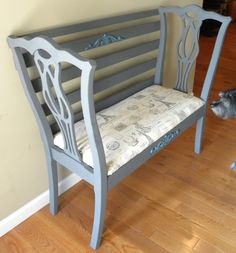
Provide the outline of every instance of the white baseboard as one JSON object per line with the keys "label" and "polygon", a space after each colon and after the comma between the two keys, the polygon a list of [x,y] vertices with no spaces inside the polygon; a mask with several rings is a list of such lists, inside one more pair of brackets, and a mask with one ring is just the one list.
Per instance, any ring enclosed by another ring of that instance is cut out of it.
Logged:
{"label": "white baseboard", "polygon": [[[7,217],[0,221],[0,237],[4,235],[18,225],[24,221],[42,208],[49,203],[49,192],[47,189],[47,191],[43,193],[22,207]],[[81,180],[77,175],[73,174],[71,174],[63,180],[59,182],[58,186],[59,196],[77,183]]]}

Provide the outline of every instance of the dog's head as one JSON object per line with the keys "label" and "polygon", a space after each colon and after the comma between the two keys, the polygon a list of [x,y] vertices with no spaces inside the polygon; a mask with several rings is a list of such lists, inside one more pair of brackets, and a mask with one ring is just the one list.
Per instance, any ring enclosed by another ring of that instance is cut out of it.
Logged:
{"label": "dog's head", "polygon": [[211,108],[215,115],[223,119],[234,118],[236,118],[236,89],[232,89],[224,92],[220,92],[219,95],[220,98],[216,101],[213,101],[211,105]]}

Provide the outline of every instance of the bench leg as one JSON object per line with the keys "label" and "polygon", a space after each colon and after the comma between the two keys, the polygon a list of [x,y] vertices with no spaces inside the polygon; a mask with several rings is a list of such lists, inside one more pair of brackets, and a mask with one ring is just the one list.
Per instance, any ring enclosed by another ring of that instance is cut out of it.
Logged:
{"label": "bench leg", "polygon": [[57,214],[58,210],[58,180],[57,169],[57,165],[56,161],[52,160],[51,157],[46,158],[48,159],[48,171],[49,185],[49,189],[50,211],[52,215],[53,215]]}
{"label": "bench leg", "polygon": [[201,117],[197,122],[196,130],[195,141],[195,153],[200,154],[200,153],[202,149],[202,142],[204,129],[205,123],[205,116]]}
{"label": "bench leg", "polygon": [[94,216],[93,229],[90,244],[91,248],[96,249],[100,246],[103,230],[104,223],[105,213],[107,198],[107,190],[102,187],[95,187],[97,186],[94,187],[95,199]]}

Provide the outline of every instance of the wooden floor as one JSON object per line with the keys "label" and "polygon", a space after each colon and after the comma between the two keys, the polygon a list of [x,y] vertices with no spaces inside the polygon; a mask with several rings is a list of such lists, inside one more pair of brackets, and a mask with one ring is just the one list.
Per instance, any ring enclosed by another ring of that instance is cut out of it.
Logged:
{"label": "wooden floor", "polygon": [[[236,120],[225,121],[216,118],[209,110],[206,125],[206,132],[204,142],[204,150],[200,156],[195,155],[193,151],[194,135],[194,129],[191,129],[167,148],[162,151],[112,191],[109,195],[108,207],[105,224],[105,231],[102,245],[97,252],[112,253],[120,252],[137,253],[143,252],[148,253],[218,253],[223,252],[236,253],[236,172],[230,171],[229,166],[236,157]],[[50,216],[48,206],[0,239],[0,253],[6,253],[18,252],[25,253],[31,252],[50,253],[94,252],[89,247],[93,213],[93,192],[91,187],[83,182],[75,186],[60,198],[60,211],[56,217]],[[229,31],[223,51],[211,100],[215,99],[220,90],[236,87],[236,24],[232,24]],[[201,43],[204,53],[198,61],[196,77],[197,86],[201,83],[206,66],[205,62],[208,57],[213,40],[212,38],[201,38]],[[198,86],[194,92],[199,93]]]}

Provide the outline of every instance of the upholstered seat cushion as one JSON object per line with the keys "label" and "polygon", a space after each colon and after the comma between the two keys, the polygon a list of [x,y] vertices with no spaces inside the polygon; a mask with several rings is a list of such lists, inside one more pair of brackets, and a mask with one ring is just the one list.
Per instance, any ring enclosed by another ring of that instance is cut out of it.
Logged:
{"label": "upholstered seat cushion", "polygon": [[[97,120],[103,142],[105,152],[108,175],[112,174],[122,166],[141,152],[146,149],[149,145],[163,136],[204,104],[202,100],[193,96],[171,89],[156,85],[153,85],[104,110],[97,113]],[[93,167],[93,161],[83,119],[75,124],[75,130],[78,149],[81,151],[84,162]],[[63,149],[64,143],[62,134],[58,133],[54,139],[54,144]]]}

